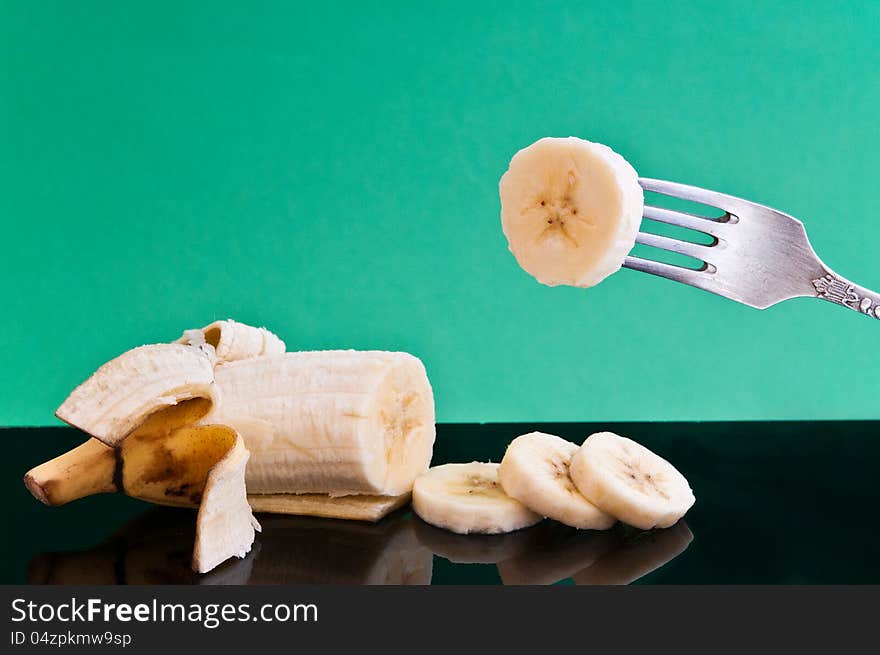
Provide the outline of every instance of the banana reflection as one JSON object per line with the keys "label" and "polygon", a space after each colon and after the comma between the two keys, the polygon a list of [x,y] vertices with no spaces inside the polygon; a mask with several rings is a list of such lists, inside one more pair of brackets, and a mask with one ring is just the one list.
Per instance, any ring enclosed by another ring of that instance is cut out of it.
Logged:
{"label": "banana reflection", "polygon": [[416,534],[421,542],[434,553],[454,563],[495,563],[502,582],[507,585],[547,585],[572,577],[577,584],[628,584],[672,560],[685,550],[693,537],[686,524],[682,520],[670,529],[643,532],[620,526],[608,531],[580,531],[552,521],[546,521],[530,528],[502,535],[459,535],[433,527],[415,518]]}
{"label": "banana reflection", "polygon": [[194,517],[191,511],[160,507],[149,510],[124,526],[104,542],[89,550],[38,554],[31,560],[27,576],[31,584],[404,584],[430,584],[432,571],[432,553],[418,542],[412,523],[403,511],[372,524],[302,517],[259,516],[263,529],[247,558],[230,560],[207,575],[197,575],[190,570],[194,533]]}
{"label": "banana reflection", "polygon": [[618,546],[601,557],[597,561],[572,576],[576,585],[622,585],[629,584],[668,563],[685,551],[693,539],[693,535],[684,521],[680,521],[668,529],[643,532],[629,529],[619,531],[620,539]]}

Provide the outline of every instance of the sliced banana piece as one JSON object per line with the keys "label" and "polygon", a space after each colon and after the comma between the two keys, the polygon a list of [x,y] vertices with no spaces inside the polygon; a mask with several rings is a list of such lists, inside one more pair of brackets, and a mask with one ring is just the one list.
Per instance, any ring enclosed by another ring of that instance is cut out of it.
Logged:
{"label": "sliced banana piece", "polygon": [[571,458],[570,476],[582,494],[603,511],[630,525],[646,530],[657,527],[666,528],[676,523],[696,501],[694,495],[685,477],[667,461],[635,441],[609,432],[592,434]]}
{"label": "sliced banana piece", "polygon": [[478,533],[491,534],[509,532],[533,525],[543,519],[540,515],[533,512],[518,501],[505,494],[500,484],[497,463],[472,462],[467,464],[448,464],[432,468],[416,479],[413,489],[413,508],[417,515],[429,524],[462,534]]}
{"label": "sliced banana piece", "polygon": [[607,146],[574,137],[562,138],[546,137],[519,151],[512,159],[500,182],[502,226],[510,248],[520,266],[542,283],[550,286],[563,285],[591,287],[621,268],[627,254],[633,247],[642,217],[644,197],[636,172],[626,160]]}
{"label": "sliced banana piece", "polygon": [[509,496],[519,501],[536,513],[576,528],[601,530],[608,529],[616,522],[615,518],[601,511],[580,493],[569,476],[569,466],[572,456],[578,449],[577,445],[554,435],[538,432],[534,432],[517,437],[509,444],[499,468],[499,478],[504,491]]}

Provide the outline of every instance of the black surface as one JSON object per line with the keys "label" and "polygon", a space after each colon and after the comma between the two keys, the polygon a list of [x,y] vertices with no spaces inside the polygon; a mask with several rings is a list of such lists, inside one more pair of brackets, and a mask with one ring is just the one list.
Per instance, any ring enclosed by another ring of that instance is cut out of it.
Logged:
{"label": "black surface", "polygon": [[551,522],[504,537],[460,537],[426,526],[404,510],[375,525],[305,518],[260,516],[265,528],[247,559],[225,564],[207,576],[198,577],[189,572],[194,512],[155,507],[117,494],[86,498],[59,508],[46,508],[32,498],[20,481],[25,470],[81,442],[83,434],[68,428],[4,429],[0,433],[8,449],[1,463],[6,522],[0,554],[0,582],[167,583],[266,583],[395,581],[472,584],[625,582],[634,577],[635,584],[725,584],[880,583],[880,529],[875,521],[880,493],[877,482],[880,465],[880,422],[732,422],[728,423],[439,425],[434,462],[499,460],[509,439],[537,428],[578,442],[594,431],[611,430],[636,439],[674,463],[690,481],[698,501],[681,526],[645,534],[620,526],[607,533],[577,532]]}

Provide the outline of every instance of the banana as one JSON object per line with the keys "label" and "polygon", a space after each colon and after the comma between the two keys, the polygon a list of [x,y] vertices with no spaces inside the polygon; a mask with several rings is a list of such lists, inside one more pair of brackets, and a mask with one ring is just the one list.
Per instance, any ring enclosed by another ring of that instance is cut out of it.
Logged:
{"label": "banana", "polygon": [[606,530],[615,523],[615,518],[602,512],[579,492],[569,476],[569,466],[572,455],[578,450],[578,446],[557,436],[539,432],[533,432],[515,438],[508,446],[499,468],[499,478],[505,493],[538,514],[579,529]]}
{"label": "banana", "polygon": [[213,398],[214,356],[212,350],[176,344],[154,344],[132,349],[101,366],[96,372],[74,390],[56,411],[56,416],[64,422],[85,432],[109,446],[114,446],[126,437],[152,413],[162,408],[190,398]]}
{"label": "banana", "polygon": [[577,138],[547,138],[539,140],[515,154],[500,181],[501,213],[502,226],[510,249],[520,266],[542,283],[550,286],[567,285],[582,287],[593,286],[620,268],[627,254],[633,247],[642,217],[644,197],[636,172],[625,159],[606,146]]}
{"label": "banana", "polygon": [[[186,499],[186,490],[201,493],[207,468],[217,460],[181,450],[191,435],[220,435],[219,425],[240,433],[252,454],[246,480],[254,510],[376,520],[407,502],[414,478],[428,467],[434,442],[434,409],[431,388],[420,360],[405,353],[339,351],[282,354],[229,362],[210,370],[215,383],[183,385],[174,377],[175,396],[167,395],[167,385],[161,387],[159,400],[139,393],[138,406],[157,408],[128,433],[121,428],[100,432],[96,425],[121,425],[127,415],[113,408],[117,387],[137,388],[132,377],[142,379],[144,387],[151,388],[153,370],[162,368],[169,355],[212,367],[210,350],[175,344],[135,349],[104,366],[74,393],[89,389],[90,416],[84,407],[79,410],[80,423],[121,447],[114,451],[95,439],[27,473],[25,481],[32,493],[46,504],[59,505],[90,494],[117,491],[162,504],[198,505],[198,500]],[[178,451],[175,473],[146,487],[143,481],[160,462],[167,448]],[[131,367],[124,362],[151,354],[160,361],[152,366]],[[187,457],[194,466],[201,462],[200,476],[183,475]],[[361,494],[337,502],[336,495]],[[208,448],[212,441],[203,437],[200,448]],[[121,481],[114,478],[116,468],[124,473]],[[190,399],[168,406],[177,397]],[[161,428],[161,438],[153,433]]]}
{"label": "banana", "polygon": [[255,531],[260,531],[260,525],[254,517],[248,504],[245,486],[245,469],[249,455],[241,440],[236,434],[235,443],[208,472],[198,512],[192,564],[194,570],[200,573],[208,572],[230,557],[244,558],[250,550],[255,538]]}
{"label": "banana", "polygon": [[448,464],[432,468],[417,478],[413,487],[412,505],[416,514],[427,523],[461,534],[481,533],[494,534],[514,531],[537,523],[543,518],[506,494],[499,483],[498,464],[473,462],[468,464]]}
{"label": "banana", "polygon": [[684,521],[681,521],[671,528],[642,533],[624,539],[614,548],[589,566],[571,576],[576,585],[626,585],[663,566],[677,557],[686,550],[694,537]]}
{"label": "banana", "polygon": [[693,493],[685,477],[667,461],[636,442],[608,431],[591,435],[572,457],[570,468],[571,479],[582,494],[603,511],[630,525],[646,530],[656,527],[665,528],[675,524],[696,501]]}
{"label": "banana", "polygon": [[333,497],[326,494],[248,494],[248,500],[253,512],[306,516],[376,522],[409,502],[411,494],[407,493],[396,496],[354,495]]}
{"label": "banana", "polygon": [[176,343],[195,346],[210,345],[215,349],[217,362],[221,363],[260,356],[279,354],[285,352],[285,343],[273,333],[263,327],[257,328],[228,319],[216,321],[200,329],[186,330]]}
{"label": "banana", "polygon": [[252,544],[257,526],[247,502],[245,484],[255,507],[273,511],[306,513],[376,521],[407,501],[415,477],[428,469],[435,435],[433,394],[421,361],[405,353],[338,351],[284,354],[284,343],[269,331],[229,321],[218,321],[199,330],[186,332],[179,343],[151,345],[133,349],[102,366],[66,399],[56,416],[93,436],[88,442],[27,472],[24,482],[33,495],[48,505],[60,505],[91,494],[121,491],[141,499],[165,505],[199,507],[193,565],[201,573],[233,555],[242,557]]}
{"label": "banana", "polygon": [[336,496],[359,494],[397,496],[410,492],[414,479],[429,467],[435,435],[433,394],[423,365],[415,356],[398,352],[360,351],[324,351],[288,353],[229,362],[215,368],[215,382],[220,399],[202,422],[229,425],[240,433],[252,455],[247,472],[248,491],[252,494],[315,493]]}

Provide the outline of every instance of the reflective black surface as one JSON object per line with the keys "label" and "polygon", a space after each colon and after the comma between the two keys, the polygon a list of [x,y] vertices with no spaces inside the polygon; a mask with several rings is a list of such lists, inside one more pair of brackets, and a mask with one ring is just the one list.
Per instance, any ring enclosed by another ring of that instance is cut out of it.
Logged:
{"label": "reflective black surface", "polygon": [[537,428],[580,442],[589,433],[606,428],[637,439],[674,463],[690,480],[698,501],[684,521],[665,531],[640,532],[620,525],[608,532],[579,532],[550,521],[520,532],[494,536],[460,536],[426,525],[404,508],[375,525],[325,519],[260,515],[264,529],[247,558],[228,562],[204,577],[189,571],[194,531],[193,511],[154,507],[119,495],[95,496],[58,508],[46,508],[32,498],[21,483],[21,475],[32,466],[80,442],[82,434],[66,428],[2,430],[7,456],[1,461],[6,518],[0,561],[3,583],[200,584],[392,583],[397,584],[561,584],[880,583],[880,528],[874,526],[880,494],[877,483],[880,460],[880,423],[875,422],[747,423],[439,425],[434,462],[499,460],[509,439]]}

